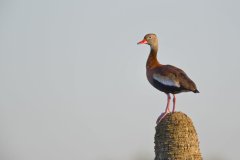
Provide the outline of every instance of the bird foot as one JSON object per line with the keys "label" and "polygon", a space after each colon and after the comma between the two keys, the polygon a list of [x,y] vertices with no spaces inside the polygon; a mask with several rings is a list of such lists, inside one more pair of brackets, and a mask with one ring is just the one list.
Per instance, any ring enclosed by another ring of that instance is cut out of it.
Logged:
{"label": "bird foot", "polygon": [[169,111],[165,112],[161,113],[161,114],[158,118],[156,122],[156,124],[160,123],[160,122],[164,117],[165,119],[165,116],[169,113],[171,112]]}

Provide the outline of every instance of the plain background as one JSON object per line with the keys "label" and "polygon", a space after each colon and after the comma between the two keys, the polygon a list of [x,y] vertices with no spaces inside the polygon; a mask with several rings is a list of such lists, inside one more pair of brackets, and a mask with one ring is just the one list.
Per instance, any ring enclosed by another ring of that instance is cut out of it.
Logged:
{"label": "plain background", "polygon": [[39,1],[31,0],[0,0],[0,152],[0,160],[107,160],[150,160],[154,158],[154,142],[153,144],[155,122],[160,113],[164,111],[167,99],[165,94],[154,89],[147,81],[145,73],[145,65],[149,50],[149,45],[135,45],[148,33],[156,33],[160,40],[160,50],[158,56],[161,63],[174,65],[183,69],[197,84],[200,94],[186,93],[177,95],[177,110],[188,114],[192,119],[199,135],[201,151],[205,160],[233,160],[240,159],[239,152],[240,119],[239,112],[240,69],[239,56],[240,52],[239,41],[240,34],[239,1],[229,0],[204,0],[200,1],[182,0],[157,0],[153,1],[131,0],[123,0],[119,1],[109,0],[94,1],[72,0],[68,1],[46,0]]}

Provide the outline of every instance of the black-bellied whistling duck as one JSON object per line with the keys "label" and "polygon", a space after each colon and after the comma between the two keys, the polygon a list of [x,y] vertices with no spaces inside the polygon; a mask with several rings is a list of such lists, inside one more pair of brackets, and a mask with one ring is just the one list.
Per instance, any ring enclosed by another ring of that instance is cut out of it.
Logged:
{"label": "black-bellied whistling duck", "polygon": [[175,94],[183,92],[187,92],[191,91],[195,93],[199,93],[195,84],[186,74],[184,71],[174,66],[170,65],[164,65],[159,63],[157,59],[158,45],[158,40],[156,35],[154,34],[147,34],[142,41],[138,42],[138,44],[146,44],[150,45],[151,49],[146,65],[147,77],[148,80],[151,84],[153,86],[157,89],[167,94],[167,105],[164,113],[161,114],[158,118],[157,123],[161,121],[170,111],[170,102],[171,98],[170,94],[173,94],[173,108],[172,112],[176,111],[175,110],[176,99]]}

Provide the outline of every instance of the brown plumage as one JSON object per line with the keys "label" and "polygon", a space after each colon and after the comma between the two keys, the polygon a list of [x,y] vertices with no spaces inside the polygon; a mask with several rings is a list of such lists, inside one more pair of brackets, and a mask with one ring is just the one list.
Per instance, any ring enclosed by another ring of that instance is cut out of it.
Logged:
{"label": "brown plumage", "polygon": [[195,93],[199,93],[195,84],[187,75],[184,71],[174,66],[170,65],[164,65],[159,63],[157,59],[158,45],[158,40],[156,35],[154,34],[147,34],[142,41],[141,41],[137,44],[146,44],[150,45],[151,49],[150,54],[149,54],[146,66],[147,76],[148,80],[152,86],[161,91],[167,94],[168,98],[167,105],[164,113],[162,113],[159,117],[157,122],[160,122],[166,115],[166,114],[170,112],[170,93],[173,94],[173,112],[175,111],[175,107],[176,99],[175,94],[183,92],[187,92],[191,91]]}

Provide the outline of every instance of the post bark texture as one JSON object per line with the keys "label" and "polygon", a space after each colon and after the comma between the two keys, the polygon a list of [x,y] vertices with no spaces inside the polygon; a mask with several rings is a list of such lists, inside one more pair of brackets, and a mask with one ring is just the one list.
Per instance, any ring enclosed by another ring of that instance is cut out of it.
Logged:
{"label": "post bark texture", "polygon": [[180,112],[176,112],[172,113],[169,113],[161,122],[157,124],[156,128],[155,141],[155,160],[202,160],[199,145],[198,137],[195,129],[191,119],[185,114]]}

